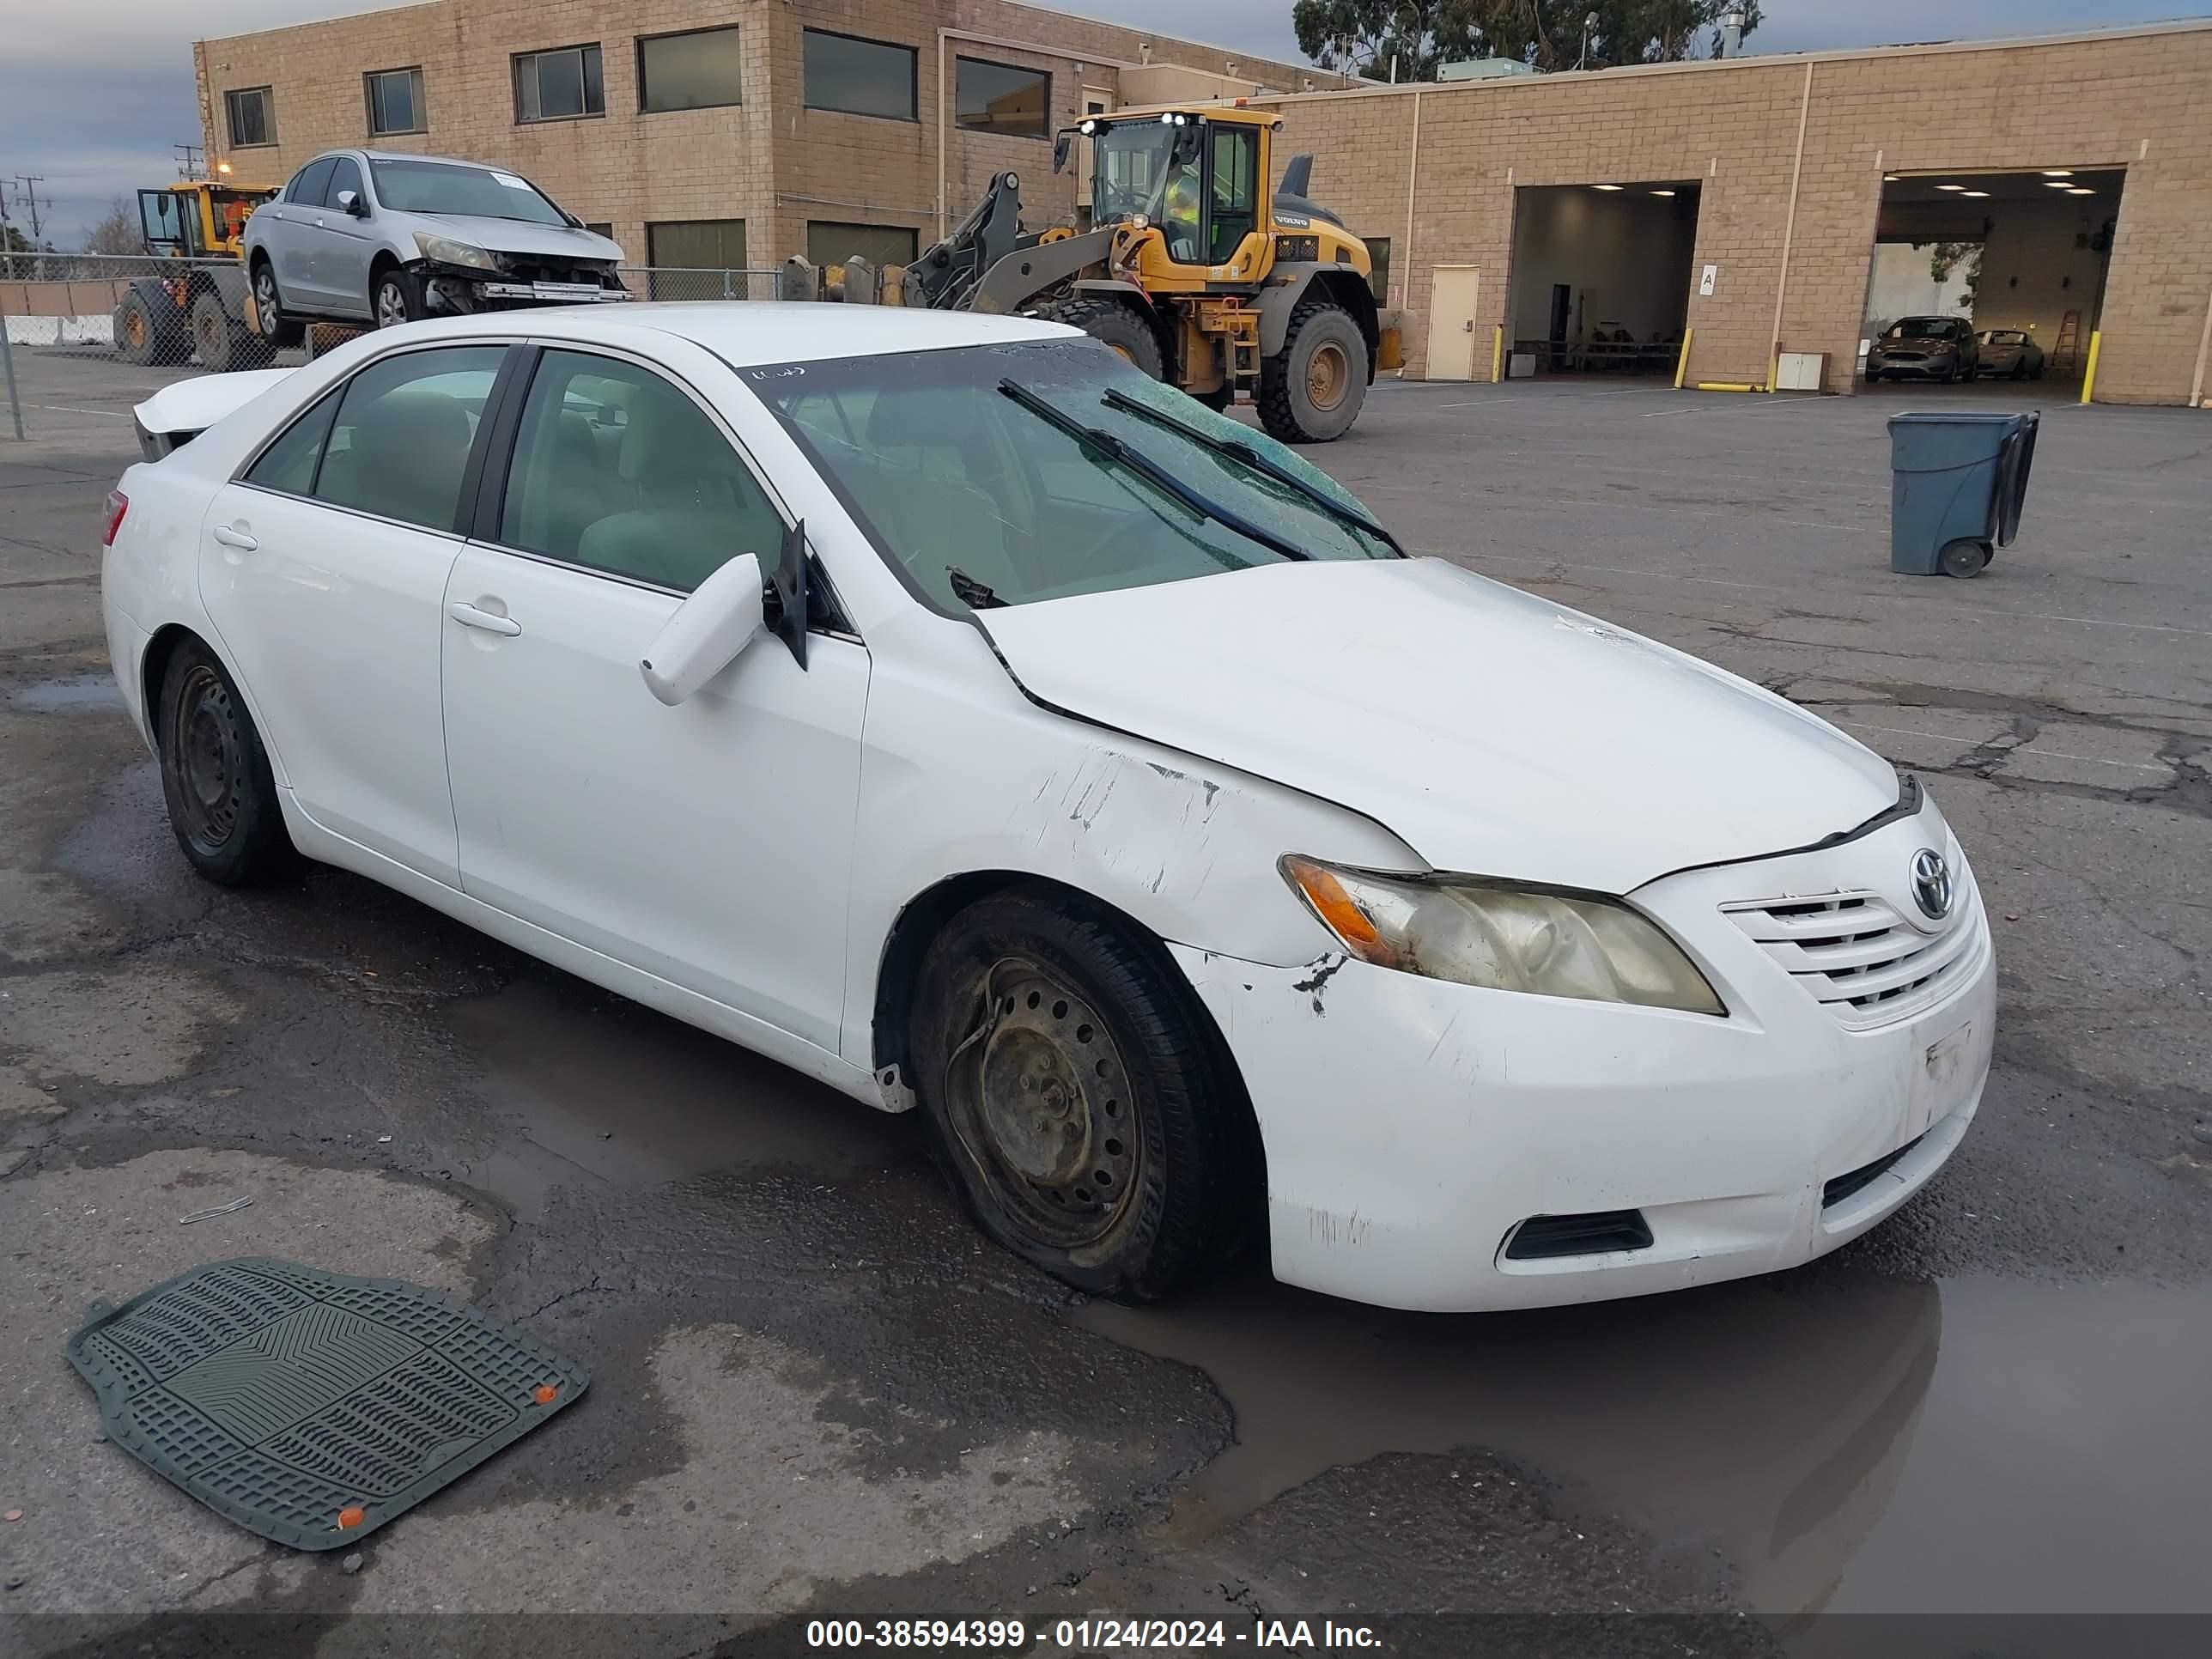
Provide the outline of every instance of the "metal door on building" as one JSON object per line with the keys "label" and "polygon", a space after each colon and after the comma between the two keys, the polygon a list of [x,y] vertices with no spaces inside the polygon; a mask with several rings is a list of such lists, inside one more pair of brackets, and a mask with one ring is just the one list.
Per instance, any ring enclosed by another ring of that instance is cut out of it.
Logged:
{"label": "metal door on building", "polygon": [[1473,265],[1433,265],[1426,376],[1432,380],[1473,380],[1476,358],[1475,320],[1480,295],[1480,269]]}

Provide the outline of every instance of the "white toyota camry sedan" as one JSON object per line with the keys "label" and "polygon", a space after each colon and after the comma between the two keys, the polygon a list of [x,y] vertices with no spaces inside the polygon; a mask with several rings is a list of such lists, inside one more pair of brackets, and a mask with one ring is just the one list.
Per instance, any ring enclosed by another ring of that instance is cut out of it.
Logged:
{"label": "white toyota camry sedan", "polygon": [[1158,1297],[1256,1243],[1286,1282],[1407,1309],[1482,1310],[1650,1292],[1790,1267],[1833,1249],[1894,1211],[1960,1144],[1990,1066],[1995,975],[1987,921],[1960,845],[1917,783],[1811,714],[1686,655],[1401,547],[1358,501],[1290,450],[1158,385],[1069,329],[1019,319],[850,307],[651,306],[537,311],[408,325],[362,337],[300,369],[180,382],[139,408],[148,453],[109,501],[102,595],[115,672],[158,763],[184,856],[214,881],[251,883],[302,856],[354,869],[564,969],[783,1061],[883,1110],[921,1109],[957,1194],[992,1238],[1079,1288],[1124,1300]]}

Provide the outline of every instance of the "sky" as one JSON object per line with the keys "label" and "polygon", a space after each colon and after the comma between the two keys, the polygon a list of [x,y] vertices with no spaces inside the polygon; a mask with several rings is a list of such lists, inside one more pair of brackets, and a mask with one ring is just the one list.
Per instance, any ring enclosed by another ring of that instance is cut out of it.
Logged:
{"label": "sky", "polygon": [[[27,229],[29,217],[15,174],[44,174],[37,187],[46,236],[62,248],[73,248],[115,196],[175,178],[174,143],[199,141],[190,46],[194,37],[215,37],[374,8],[340,0],[0,0],[0,180],[13,222]],[[2203,13],[2202,0],[1763,0],[1767,20],[1747,44],[1754,52],[1816,50],[1952,39],[1995,38],[2115,27]],[[1287,0],[1054,0],[1056,8],[1279,59],[1298,61]]]}

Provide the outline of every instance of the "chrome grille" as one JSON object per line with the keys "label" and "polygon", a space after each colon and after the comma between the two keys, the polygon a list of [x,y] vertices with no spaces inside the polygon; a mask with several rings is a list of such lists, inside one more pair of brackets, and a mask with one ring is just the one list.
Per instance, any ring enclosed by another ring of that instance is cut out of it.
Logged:
{"label": "chrome grille", "polygon": [[1964,883],[1955,911],[1942,933],[1923,933],[1880,895],[1864,890],[1723,907],[1733,921],[1840,1022],[1856,1030],[1911,1017],[1939,1001],[1970,978],[1985,947],[1979,900],[1971,883]]}

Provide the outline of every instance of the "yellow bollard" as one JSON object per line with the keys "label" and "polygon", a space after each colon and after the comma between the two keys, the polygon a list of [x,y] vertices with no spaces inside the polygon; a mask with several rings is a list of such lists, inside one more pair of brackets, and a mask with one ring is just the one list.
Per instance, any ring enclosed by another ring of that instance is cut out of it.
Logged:
{"label": "yellow bollard", "polygon": [[2092,331],[2080,401],[2083,405],[2091,403],[2099,362],[2102,331]]}
{"label": "yellow bollard", "polygon": [[1504,377],[1504,327],[1502,323],[1494,325],[1492,376],[1492,384],[1500,383]]}
{"label": "yellow bollard", "polygon": [[1680,390],[1683,387],[1691,345],[1694,334],[1694,327],[1686,327],[1685,337],[1680,348],[1673,381],[1674,389]]}

